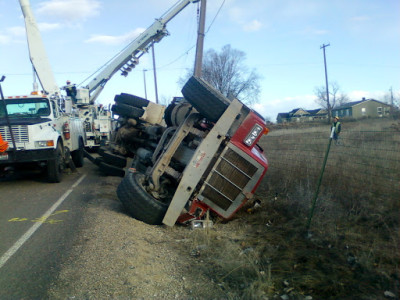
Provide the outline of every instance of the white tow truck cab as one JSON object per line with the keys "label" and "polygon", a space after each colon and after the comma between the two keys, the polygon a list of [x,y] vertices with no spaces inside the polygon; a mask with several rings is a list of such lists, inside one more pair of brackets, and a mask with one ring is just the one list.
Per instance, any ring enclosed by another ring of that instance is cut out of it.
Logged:
{"label": "white tow truck cab", "polygon": [[73,113],[67,114],[61,111],[59,105],[59,98],[47,96],[34,92],[30,95],[20,96],[11,96],[4,99],[3,105],[0,105],[0,133],[3,140],[7,141],[9,146],[7,150],[0,155],[0,170],[4,170],[10,168],[23,167],[28,163],[37,163],[39,166],[47,168],[49,182],[61,182],[61,176],[70,152],[75,166],[79,167],[83,165],[83,150],[85,141],[85,137],[81,120],[78,115]]}
{"label": "white tow truck cab", "polygon": [[[41,38],[40,32],[28,0],[19,0],[24,19],[31,62],[34,70],[34,78],[33,91],[30,95],[22,96],[13,96],[4,98],[1,91],[0,116],[0,132],[2,140],[8,142],[8,149],[2,152],[0,158],[0,171],[18,167],[25,167],[31,162],[47,169],[48,178],[50,182],[61,182],[63,171],[71,155],[76,167],[82,167],[84,159],[84,147],[86,139],[83,129],[83,124],[78,112],[74,110],[69,99],[61,97],[60,89],[57,84]],[[39,92],[37,87],[36,78],[39,79],[43,92]]]}

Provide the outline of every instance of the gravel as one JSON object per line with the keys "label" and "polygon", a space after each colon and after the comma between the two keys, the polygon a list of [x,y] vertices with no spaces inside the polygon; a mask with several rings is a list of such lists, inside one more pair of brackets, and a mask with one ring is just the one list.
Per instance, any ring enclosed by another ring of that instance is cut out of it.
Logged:
{"label": "gravel", "polygon": [[194,242],[190,235],[191,227],[175,226],[171,228],[166,226],[152,226],[136,220],[126,214],[115,193],[117,186],[121,179],[116,177],[101,177],[95,193],[90,201],[84,223],[76,238],[69,256],[62,264],[62,268],[58,276],[49,289],[48,295],[50,299],[225,299],[224,295],[220,288],[210,279],[196,271],[196,264],[201,263],[192,256],[189,250]]}

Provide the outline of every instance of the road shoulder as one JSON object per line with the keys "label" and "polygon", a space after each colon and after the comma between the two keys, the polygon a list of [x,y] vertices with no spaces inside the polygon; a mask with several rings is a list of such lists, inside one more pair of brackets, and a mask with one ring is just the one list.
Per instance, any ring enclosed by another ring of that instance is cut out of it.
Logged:
{"label": "road shoulder", "polygon": [[88,206],[88,210],[85,219],[86,224],[80,232],[69,258],[64,262],[57,278],[52,284],[48,294],[50,299],[104,299],[108,298],[121,299],[133,298],[138,299],[203,299],[207,298],[218,299],[224,298],[221,290],[210,279],[196,271],[196,265],[200,261],[191,257],[187,242],[191,243],[189,228],[176,226],[172,228],[161,226],[151,226],[136,220],[126,214],[116,196],[116,188],[121,179],[114,177],[104,177],[99,180],[99,186]]}

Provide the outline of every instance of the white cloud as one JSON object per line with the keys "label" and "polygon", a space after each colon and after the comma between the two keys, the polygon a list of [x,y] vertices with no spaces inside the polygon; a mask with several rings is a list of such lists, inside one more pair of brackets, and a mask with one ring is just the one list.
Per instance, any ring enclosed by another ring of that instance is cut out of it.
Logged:
{"label": "white cloud", "polygon": [[25,27],[21,26],[14,26],[16,27],[11,27],[7,28],[7,31],[10,35],[18,37],[25,36]]}
{"label": "white cloud", "polygon": [[370,20],[371,18],[367,16],[356,16],[354,17],[353,18],[352,16],[351,21],[358,22],[365,22]]}
{"label": "white cloud", "polygon": [[243,27],[244,31],[251,32],[257,31],[261,29],[262,25],[262,23],[261,22],[257,20],[254,20],[249,23],[245,24]]}
{"label": "white cloud", "polygon": [[10,37],[5,35],[0,34],[0,44],[8,44],[10,41]]}
{"label": "white cloud", "polygon": [[48,31],[57,29],[61,27],[61,24],[57,23],[39,23],[38,26],[41,32],[42,31]]}
{"label": "white cloud", "polygon": [[234,22],[240,25],[245,32],[252,32],[260,30],[263,26],[263,22],[262,24],[258,19],[253,19],[254,15],[254,11],[249,11],[247,8],[247,10],[242,7],[234,6],[236,7],[231,7],[228,12],[230,19]]}
{"label": "white cloud", "polygon": [[99,43],[111,45],[125,44],[131,41],[141,34],[145,29],[143,28],[138,28],[133,31],[123,35],[118,36],[104,35],[94,35],[85,42],[89,43]]}
{"label": "white cloud", "polygon": [[368,91],[354,90],[356,91],[351,91],[348,95],[352,102],[353,101],[357,101],[363,99],[361,98],[372,99],[370,98],[378,100],[383,99],[387,91]]}
{"label": "white cloud", "polygon": [[320,13],[321,9],[324,5],[323,1],[298,0],[297,0],[292,0],[288,1],[280,1],[280,8],[282,16],[289,18],[297,18],[302,17],[300,18],[308,17],[316,15]]}
{"label": "white cloud", "polygon": [[4,44],[17,43],[21,41],[20,37],[25,37],[25,27],[19,26],[14,26],[16,27],[11,27],[7,28],[3,34],[0,34],[0,44]]}
{"label": "white cloud", "polygon": [[242,24],[244,21],[244,15],[243,10],[238,7],[233,7],[229,9],[229,15],[230,17],[234,22]]}
{"label": "white cloud", "polygon": [[316,36],[325,35],[329,33],[329,31],[322,29],[318,29],[310,27],[308,27],[303,30],[299,32],[300,34],[308,36],[313,36],[318,35]]}
{"label": "white cloud", "polygon": [[316,29],[311,32],[313,35],[324,35],[328,34],[328,31],[326,30],[320,30]]}
{"label": "white cloud", "polygon": [[98,15],[101,6],[99,1],[95,0],[51,0],[43,2],[39,3],[38,13],[68,22],[74,22],[83,21],[91,17]]}
{"label": "white cloud", "polygon": [[[0,43],[3,44],[7,44],[11,42],[19,42],[22,40],[19,38],[25,38],[26,34],[26,28],[23,26],[13,26],[15,27],[10,27],[6,29],[6,34],[0,35]],[[60,27],[60,24],[42,23],[38,24],[40,31],[46,31],[56,29]]]}

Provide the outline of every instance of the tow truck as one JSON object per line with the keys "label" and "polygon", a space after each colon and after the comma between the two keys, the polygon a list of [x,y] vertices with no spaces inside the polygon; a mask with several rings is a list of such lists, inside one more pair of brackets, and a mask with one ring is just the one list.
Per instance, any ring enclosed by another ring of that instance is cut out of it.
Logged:
{"label": "tow truck", "polygon": [[84,146],[86,140],[82,121],[79,117],[79,112],[73,108],[71,103],[62,96],[51,69],[37,24],[31,10],[29,0],[19,0],[24,17],[30,56],[35,75],[39,80],[43,91],[38,91],[38,86],[35,81],[32,93],[28,95],[9,96],[5,98],[1,92],[0,109],[0,134],[2,138],[8,145],[7,150],[0,153],[0,171],[6,171],[26,167],[31,164],[37,165],[47,170],[47,174],[49,182],[60,182],[65,168],[71,155],[75,167],[82,167],[84,163]]}

